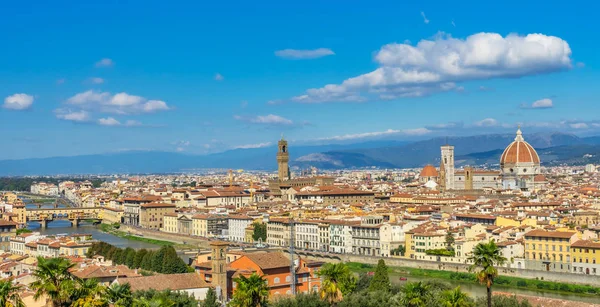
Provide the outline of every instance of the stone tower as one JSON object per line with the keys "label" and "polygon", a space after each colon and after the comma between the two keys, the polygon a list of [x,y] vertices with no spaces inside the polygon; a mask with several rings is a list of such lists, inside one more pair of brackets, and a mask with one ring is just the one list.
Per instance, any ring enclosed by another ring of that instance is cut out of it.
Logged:
{"label": "stone tower", "polygon": [[473,167],[469,166],[464,168],[465,174],[465,190],[473,190],[474,186],[473,183],[473,177],[474,171]]}
{"label": "stone tower", "polygon": [[227,262],[226,258],[228,242],[214,241],[210,243],[212,253],[211,257],[212,267],[212,284],[215,288],[218,296],[221,301],[227,301],[228,297],[228,291],[227,284],[228,286],[227,275]]}
{"label": "stone tower", "polygon": [[454,177],[455,173],[454,166],[454,146],[449,145],[441,146],[441,158],[444,168],[445,178],[446,176],[445,189],[447,190],[451,190],[455,189],[454,182]]}
{"label": "stone tower", "polygon": [[289,161],[288,144],[286,140],[282,137],[278,144],[277,162],[278,164],[278,176],[280,181],[290,180],[289,164],[288,166]]}
{"label": "stone tower", "polygon": [[445,192],[446,188],[446,178],[445,167],[443,159],[441,159],[439,170],[438,186],[440,191]]}

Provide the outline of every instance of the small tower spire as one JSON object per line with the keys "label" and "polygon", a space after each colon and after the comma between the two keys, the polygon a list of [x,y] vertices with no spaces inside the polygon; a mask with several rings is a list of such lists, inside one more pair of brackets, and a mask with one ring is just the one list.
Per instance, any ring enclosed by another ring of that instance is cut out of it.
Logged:
{"label": "small tower spire", "polygon": [[516,133],[515,141],[520,142],[524,141],[524,139],[522,135],[522,132],[520,128],[521,125],[519,123],[518,128],[518,129]]}

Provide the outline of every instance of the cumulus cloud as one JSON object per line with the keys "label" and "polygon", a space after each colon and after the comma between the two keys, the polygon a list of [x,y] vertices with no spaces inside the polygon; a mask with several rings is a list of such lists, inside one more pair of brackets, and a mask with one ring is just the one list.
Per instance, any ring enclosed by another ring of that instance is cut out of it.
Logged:
{"label": "cumulus cloud", "polygon": [[437,130],[452,129],[461,128],[465,125],[464,124],[463,122],[448,122],[450,123],[445,123],[432,125],[424,127],[430,130]]}
{"label": "cumulus cloud", "polygon": [[58,119],[69,121],[78,122],[86,122],[90,120],[90,114],[84,110],[80,110],[76,111],[65,109],[57,109],[56,111],[55,109],[55,114]]}
{"label": "cumulus cloud", "polygon": [[542,99],[535,101],[531,104],[531,108],[537,109],[548,108],[552,108],[553,106],[553,102],[551,99],[545,98],[543,99]]}
{"label": "cumulus cloud", "polygon": [[[428,19],[427,18],[424,12],[422,11],[421,10],[421,15],[425,24],[429,24],[430,20]],[[454,25],[454,23],[452,20],[452,24]]]}
{"label": "cumulus cloud", "polygon": [[487,118],[480,121],[475,122],[474,125],[474,126],[479,127],[494,127],[499,125],[498,121],[496,119],[492,118]]}
{"label": "cumulus cloud", "polygon": [[7,97],[4,100],[3,108],[11,110],[25,110],[30,108],[34,101],[34,97],[33,96],[22,93],[18,93]]}
{"label": "cumulus cloud", "polygon": [[94,64],[96,65],[94,66],[99,67],[110,67],[114,65],[114,63],[112,59],[108,58],[104,58]]}
{"label": "cumulus cloud", "polygon": [[254,124],[266,125],[281,126],[290,126],[294,125],[294,121],[277,115],[271,114],[266,115],[250,116],[246,116],[234,115],[234,119]]}
{"label": "cumulus cloud", "polygon": [[150,113],[169,110],[171,109],[166,102],[159,100],[148,100],[143,97],[129,94],[124,92],[113,95],[107,92],[99,92],[91,90],[85,92],[79,93],[69,98],[66,103],[71,106],[75,106],[84,110],[92,111],[98,111],[103,113],[122,114],[129,114]]}
{"label": "cumulus cloud", "polygon": [[382,137],[396,135],[415,136],[419,136],[428,134],[432,132],[432,131],[426,128],[415,128],[417,129],[412,129],[398,130],[390,129],[383,131],[369,132],[352,134],[348,134],[329,137],[319,138],[316,140],[323,141],[342,141],[360,139]]}
{"label": "cumulus cloud", "polygon": [[220,81],[224,80],[223,74],[222,76],[220,73],[216,73],[214,77],[214,78],[216,81]]}
{"label": "cumulus cloud", "polygon": [[541,34],[531,34],[524,36],[513,34],[504,37],[496,33],[478,33],[459,40],[443,33],[430,40],[423,40],[414,46],[404,43],[395,43],[384,45],[375,55],[375,60],[380,66],[374,71],[348,79],[339,84],[329,84],[319,88],[309,89],[303,94],[292,98],[295,102],[316,103],[339,101],[344,102],[364,101],[372,98],[387,99],[424,96],[439,92],[453,91],[457,89],[457,83],[476,80],[484,80],[496,78],[511,78],[550,73],[572,68],[571,50],[567,42],[558,37]]}
{"label": "cumulus cloud", "polygon": [[179,152],[185,151],[185,149],[191,145],[191,143],[190,141],[180,140],[178,141],[172,142],[171,144],[176,146],[176,151]]}
{"label": "cumulus cloud", "polygon": [[319,49],[305,50],[291,49],[287,49],[275,51],[275,55],[282,58],[289,59],[314,59],[332,55],[336,55],[331,49],[327,48],[317,48]]}
{"label": "cumulus cloud", "polygon": [[235,146],[232,148],[237,149],[250,149],[261,148],[271,146],[272,143],[270,142],[262,142],[264,143],[248,144]]}

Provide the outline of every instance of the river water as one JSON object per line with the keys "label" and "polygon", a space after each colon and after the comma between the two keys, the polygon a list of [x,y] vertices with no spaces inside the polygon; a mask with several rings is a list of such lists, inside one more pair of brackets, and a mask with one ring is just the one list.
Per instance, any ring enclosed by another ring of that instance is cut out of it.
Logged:
{"label": "river water", "polygon": [[[482,285],[452,280],[440,279],[428,277],[413,276],[396,273],[390,273],[390,279],[392,283],[401,285],[407,282],[414,282],[423,281],[423,282],[435,280],[444,283],[449,284],[453,287],[460,286],[461,290],[473,297],[483,297],[487,295],[486,288]],[[500,285],[493,285],[493,291],[512,293],[519,295],[523,295],[558,299],[583,302],[597,304],[600,299],[596,296],[584,296],[573,294],[567,294],[552,292],[537,291],[525,289],[513,288],[504,287]],[[406,277],[408,281],[401,281],[399,277]]]}

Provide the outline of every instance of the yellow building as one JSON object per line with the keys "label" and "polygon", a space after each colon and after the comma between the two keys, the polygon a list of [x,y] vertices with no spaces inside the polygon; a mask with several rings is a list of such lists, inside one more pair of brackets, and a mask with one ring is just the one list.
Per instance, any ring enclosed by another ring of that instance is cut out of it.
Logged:
{"label": "yellow building", "polygon": [[577,233],[564,231],[549,231],[538,229],[527,232],[524,236],[525,238],[525,269],[559,272],[571,272],[571,242],[577,239]]}
{"label": "yellow building", "polygon": [[139,217],[140,221],[140,226],[144,228],[151,229],[160,230],[163,226],[163,218],[166,214],[175,212],[176,207],[174,204],[158,203],[149,203],[145,204],[140,204],[140,213]]}
{"label": "yellow building", "polygon": [[108,223],[112,224],[117,223],[121,223],[122,221],[123,214],[123,210],[116,209],[107,207],[104,207],[101,213],[102,215],[100,216],[102,219],[104,223]]}
{"label": "yellow building", "polygon": [[600,275],[600,242],[596,242],[589,240],[578,240],[571,245],[571,255],[573,270],[572,268],[572,273],[591,275]]}
{"label": "yellow building", "polygon": [[537,226],[537,220],[529,218],[527,218],[520,220],[506,218],[498,216],[496,219],[496,226],[503,227],[511,226],[516,227],[522,226],[525,225],[535,227]]}

